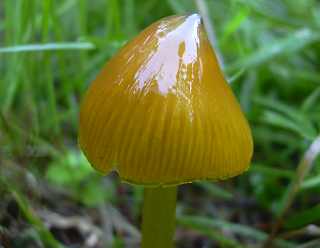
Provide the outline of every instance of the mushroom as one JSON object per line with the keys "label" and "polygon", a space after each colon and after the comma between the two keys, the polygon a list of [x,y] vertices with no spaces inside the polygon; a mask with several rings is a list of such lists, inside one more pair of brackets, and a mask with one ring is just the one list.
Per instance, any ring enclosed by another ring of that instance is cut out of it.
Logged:
{"label": "mushroom", "polygon": [[152,24],[124,46],[104,67],[90,86],[82,102],[80,112],[79,144],[87,158],[94,168],[104,174],[115,170],[123,181],[146,186],[144,199],[142,233],[142,247],[171,247],[174,226],[177,185],[198,180],[223,180],[240,174],[248,169],[253,151],[253,144],[250,128],[233,93],[225,80],[204,29],[201,18],[198,14],[166,17]]}

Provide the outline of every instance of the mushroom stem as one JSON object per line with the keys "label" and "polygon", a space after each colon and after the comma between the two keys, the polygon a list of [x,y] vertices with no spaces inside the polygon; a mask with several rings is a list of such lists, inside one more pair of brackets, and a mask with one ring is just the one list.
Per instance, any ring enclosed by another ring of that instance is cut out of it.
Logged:
{"label": "mushroom stem", "polygon": [[142,228],[142,248],[170,248],[174,247],[173,243],[173,239],[175,227],[175,214],[176,206],[177,190],[177,186],[170,186],[172,187],[167,187],[145,188],[144,197],[143,213]]}

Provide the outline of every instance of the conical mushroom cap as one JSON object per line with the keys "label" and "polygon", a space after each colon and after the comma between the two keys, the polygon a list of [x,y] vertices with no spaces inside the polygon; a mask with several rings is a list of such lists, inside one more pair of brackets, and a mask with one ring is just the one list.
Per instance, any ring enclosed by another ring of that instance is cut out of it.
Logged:
{"label": "conical mushroom cap", "polygon": [[80,112],[80,120],[79,143],[87,158],[98,171],[106,174],[113,170],[117,171],[122,179],[136,184],[177,184],[204,179],[223,179],[238,175],[248,168],[253,150],[253,144],[250,129],[237,101],[223,76],[212,48],[209,43],[199,15],[194,14],[187,16],[175,16],[164,18],[145,29],[137,37],[127,44],[108,62],[89,88],[83,100]]}

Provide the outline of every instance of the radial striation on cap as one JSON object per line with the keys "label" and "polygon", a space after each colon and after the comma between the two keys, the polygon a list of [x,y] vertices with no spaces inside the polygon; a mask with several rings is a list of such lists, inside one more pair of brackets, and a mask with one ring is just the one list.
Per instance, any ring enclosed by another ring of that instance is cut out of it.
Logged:
{"label": "radial striation on cap", "polygon": [[164,18],[145,29],[137,37],[127,44],[108,62],[89,88],[81,104],[80,117],[79,144],[90,162],[98,171],[106,174],[113,170],[117,171],[122,179],[132,183],[162,185],[184,183],[204,179],[220,180],[240,174],[248,168],[253,150],[253,143],[249,126],[234,95],[226,82],[220,69],[214,51],[210,45],[199,15],[194,14],[186,16],[175,16]]}

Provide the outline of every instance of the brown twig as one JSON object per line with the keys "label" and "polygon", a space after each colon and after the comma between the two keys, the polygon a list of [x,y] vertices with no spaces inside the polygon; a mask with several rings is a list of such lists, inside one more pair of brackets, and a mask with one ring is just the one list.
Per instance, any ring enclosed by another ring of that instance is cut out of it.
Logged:
{"label": "brown twig", "polygon": [[307,226],[300,229],[287,232],[283,233],[280,235],[278,236],[281,237],[283,239],[290,239],[295,238],[301,236],[306,236],[304,235],[319,237],[320,235],[320,229],[318,226],[311,224]]}

